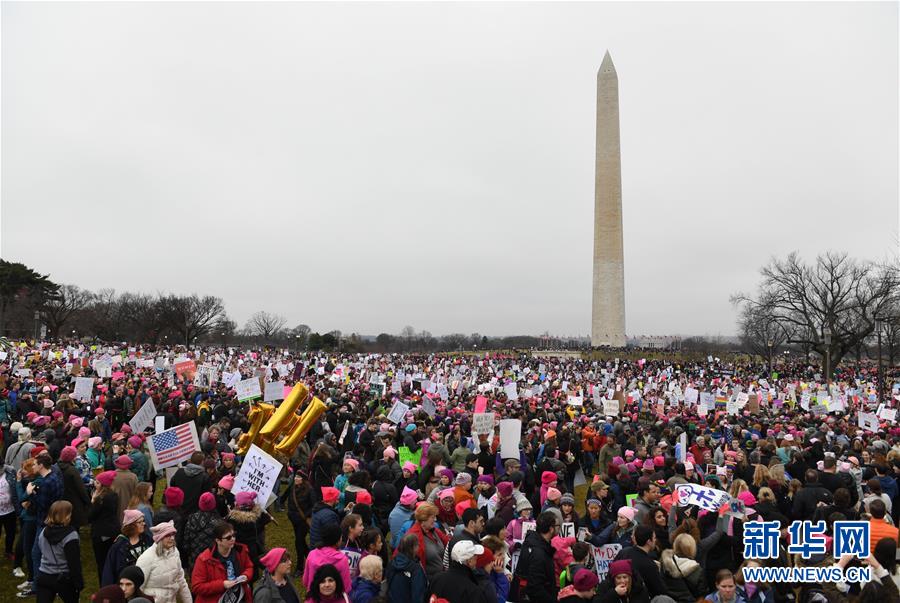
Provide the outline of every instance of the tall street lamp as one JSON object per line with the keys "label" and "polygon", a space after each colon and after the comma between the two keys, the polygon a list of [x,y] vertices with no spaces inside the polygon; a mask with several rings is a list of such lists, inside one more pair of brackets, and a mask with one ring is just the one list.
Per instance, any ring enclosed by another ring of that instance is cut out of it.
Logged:
{"label": "tall street lamp", "polygon": [[826,362],[825,366],[827,383],[831,384],[831,368],[830,347],[832,339],[832,333],[830,326],[826,325],[823,330],[823,337],[826,348]]}
{"label": "tall street lamp", "polygon": [[883,319],[875,316],[875,327],[877,334],[877,353],[878,357],[877,362],[877,390],[878,402],[882,403],[882,385],[884,380],[883,376],[882,355],[882,331]]}

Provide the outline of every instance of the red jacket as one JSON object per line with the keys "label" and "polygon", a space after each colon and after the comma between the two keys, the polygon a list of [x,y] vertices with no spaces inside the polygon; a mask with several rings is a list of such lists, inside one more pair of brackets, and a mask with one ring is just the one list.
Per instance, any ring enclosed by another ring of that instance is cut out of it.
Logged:
{"label": "red jacket", "polygon": [[[191,580],[192,589],[194,596],[194,603],[217,603],[225,591],[223,582],[228,578],[222,561],[213,556],[216,544],[205,550],[198,556],[193,569]],[[252,603],[251,585],[253,570],[253,565],[248,554],[246,546],[238,542],[234,544],[238,566],[238,574],[247,576],[247,581],[243,582],[244,599],[245,603]]]}

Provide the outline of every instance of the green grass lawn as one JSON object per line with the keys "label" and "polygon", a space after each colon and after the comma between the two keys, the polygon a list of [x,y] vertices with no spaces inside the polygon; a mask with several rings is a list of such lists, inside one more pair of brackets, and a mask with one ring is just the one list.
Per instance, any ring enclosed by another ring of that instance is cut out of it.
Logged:
{"label": "green grass lawn", "polygon": [[[80,529],[82,566],[84,574],[85,589],[82,593],[81,601],[90,601],[90,595],[99,590],[99,581],[90,536],[90,528],[86,526]],[[293,530],[285,512],[274,512],[274,506],[269,510],[277,523],[269,524],[266,528],[266,544],[268,548],[279,547],[285,547],[292,555],[296,554],[294,545]],[[15,601],[16,585],[25,580],[12,576],[13,562],[4,559],[0,567],[0,601]],[[576,490],[576,509],[583,509],[587,491],[587,486],[578,486]],[[165,480],[157,480],[157,486],[154,490],[154,508],[160,508],[162,492],[165,487]],[[303,596],[302,585],[298,581],[294,582]]]}

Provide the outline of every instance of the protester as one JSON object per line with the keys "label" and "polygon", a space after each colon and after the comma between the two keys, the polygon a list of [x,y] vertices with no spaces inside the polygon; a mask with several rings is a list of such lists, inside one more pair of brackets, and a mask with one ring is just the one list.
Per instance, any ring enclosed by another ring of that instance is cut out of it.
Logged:
{"label": "protester", "polygon": [[80,592],[84,588],[78,531],[71,525],[72,505],[68,501],[60,500],[51,505],[47,514],[45,527],[37,538],[37,545],[41,550],[41,560],[35,581],[38,603],[51,602],[56,595],[65,603],[74,603],[79,600]]}
{"label": "protester", "polygon": [[137,559],[152,545],[153,540],[147,532],[146,521],[142,513],[136,510],[129,509],[125,511],[122,523],[121,532],[117,537],[110,548],[103,569],[100,582],[102,586],[116,584],[123,568],[136,564]]}
{"label": "protester", "polygon": [[427,579],[423,566],[419,560],[419,540],[417,535],[408,533],[400,539],[395,555],[386,572],[386,578],[389,600],[393,603],[418,603],[425,600]]}
{"label": "protester", "polygon": [[260,562],[264,568],[264,572],[253,588],[253,603],[300,603],[300,597],[290,578],[291,573],[292,561],[290,554],[284,548],[274,547],[261,558]]}
{"label": "protester", "polygon": [[192,597],[181,564],[180,556],[176,546],[176,530],[173,522],[164,522],[156,525],[151,529],[154,545],[146,549],[137,560],[136,564],[143,572],[145,577],[143,590],[149,595],[153,596],[156,603],[191,603]]}
{"label": "protester", "polygon": [[234,530],[231,524],[221,520],[214,528],[214,541],[211,547],[201,553],[194,564],[191,580],[191,586],[195,603],[218,603],[222,601],[237,601],[242,597],[249,602],[251,595],[250,583],[253,570],[253,564],[249,557],[245,546],[236,542]]}
{"label": "protester", "polygon": [[118,585],[122,590],[125,601],[129,602],[139,598],[145,598],[155,603],[155,599],[150,595],[146,594],[140,589],[144,582],[144,574],[140,567],[133,565],[123,568],[119,576]]}

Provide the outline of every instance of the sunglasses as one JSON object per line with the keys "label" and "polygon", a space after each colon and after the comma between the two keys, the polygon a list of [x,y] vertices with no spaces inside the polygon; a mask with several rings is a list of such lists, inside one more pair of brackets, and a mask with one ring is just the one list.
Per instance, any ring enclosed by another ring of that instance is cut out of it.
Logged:
{"label": "sunglasses", "polygon": [[220,538],[220,540],[233,540],[235,539],[235,535],[234,534],[230,534]]}

